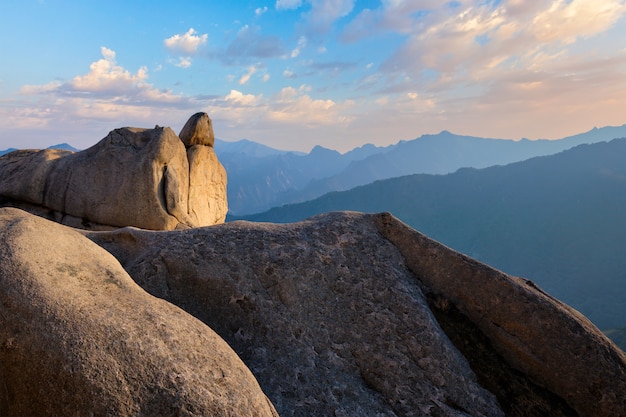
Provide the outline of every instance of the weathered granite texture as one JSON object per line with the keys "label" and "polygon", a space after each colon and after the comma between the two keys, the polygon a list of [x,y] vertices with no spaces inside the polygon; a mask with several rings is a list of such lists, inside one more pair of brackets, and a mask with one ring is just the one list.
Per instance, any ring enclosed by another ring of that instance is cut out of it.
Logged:
{"label": "weathered granite texture", "polygon": [[281,225],[240,222],[190,230],[158,233],[131,229],[86,234],[113,254],[136,281],[149,292],[183,308],[218,332],[246,362],[282,416],[334,415],[339,416],[522,416],[535,415],[568,416],[626,415],[626,356],[581,315],[543,293],[528,281],[511,277],[455,252],[423,236],[387,214],[331,213],[293,224]]}
{"label": "weathered granite texture", "polygon": [[72,229],[12,208],[2,208],[0,212],[0,417],[47,416],[277,416],[276,412],[249,370],[230,347],[206,325],[168,302],[150,296],[133,281],[111,255]]}
{"label": "weathered granite texture", "polygon": [[202,111],[191,116],[181,130],[179,134],[180,138],[187,148],[197,145],[202,145],[210,147],[214,147],[215,136],[212,121],[208,115]]}
{"label": "weathered granite texture", "polygon": [[224,222],[228,209],[226,191],[227,180],[226,173],[207,137],[214,134],[209,117],[204,113],[197,113],[186,123],[188,148],[170,128],[157,126],[153,129],[131,128],[115,129],[93,147],[80,152],[49,150],[25,150],[13,152],[0,157],[0,205],[18,207],[60,223],[80,228],[98,230],[129,226],[155,230],[168,230],[211,225]]}
{"label": "weathered granite texture", "polygon": [[[494,350],[490,354],[519,374],[523,374],[537,386],[543,387],[564,401],[579,416],[626,415],[626,354],[618,348],[583,315],[544,292],[528,279],[510,276],[454,251],[416,231],[389,214],[384,213],[374,216],[374,221],[382,235],[395,245],[404,257],[409,268],[418,279],[423,290],[432,301],[433,309],[452,338],[471,361],[476,359],[476,365],[484,368],[490,365],[480,363],[484,358],[472,343],[486,343]],[[493,370],[483,369],[479,371],[491,386],[500,384],[504,396],[511,381],[499,379]],[[520,409],[520,415],[554,415],[554,412],[533,412]]]}

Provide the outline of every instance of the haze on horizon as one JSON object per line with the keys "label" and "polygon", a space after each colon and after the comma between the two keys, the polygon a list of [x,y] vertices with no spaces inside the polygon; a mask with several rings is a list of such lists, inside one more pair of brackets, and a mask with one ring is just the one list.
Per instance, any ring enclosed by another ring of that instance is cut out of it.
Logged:
{"label": "haze on horizon", "polygon": [[166,125],[178,132],[190,114],[204,110],[213,118],[217,138],[230,141],[246,138],[275,148],[308,151],[315,145],[345,151],[366,143],[385,145],[443,130],[480,137],[554,139],[600,127],[626,124],[626,0],[490,1],[370,0],[181,1],[173,5],[121,1],[79,2],[68,0],[3,1],[0,7],[3,64],[0,68],[0,149],[46,147],[64,141],[82,149],[95,143],[116,127]]}

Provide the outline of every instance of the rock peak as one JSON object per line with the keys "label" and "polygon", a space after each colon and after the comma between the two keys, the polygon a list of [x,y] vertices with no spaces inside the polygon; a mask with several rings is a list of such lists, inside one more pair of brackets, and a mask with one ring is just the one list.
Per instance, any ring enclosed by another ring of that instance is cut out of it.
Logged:
{"label": "rock peak", "polygon": [[76,153],[58,150],[24,151],[10,153],[0,158],[0,206],[13,206],[64,224],[79,228],[95,230],[130,226],[155,230],[168,230],[211,225],[224,222],[228,208],[226,190],[227,179],[226,172],[213,149],[213,128],[207,113],[196,113],[187,122],[179,138],[171,128],[157,125],[153,129],[128,127],[114,129],[102,140],[90,148]]}
{"label": "rock peak", "polygon": [[213,147],[215,139],[212,121],[206,112],[198,112],[190,117],[178,135],[187,148],[196,145],[203,145]]}

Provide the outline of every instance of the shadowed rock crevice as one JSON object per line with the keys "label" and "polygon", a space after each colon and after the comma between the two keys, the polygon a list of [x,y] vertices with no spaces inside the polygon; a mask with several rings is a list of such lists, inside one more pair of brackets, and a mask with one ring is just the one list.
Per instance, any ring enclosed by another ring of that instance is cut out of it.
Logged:
{"label": "shadowed rock crevice", "polygon": [[510,276],[452,250],[412,229],[388,213],[373,216],[381,234],[396,246],[402,254],[409,268],[419,280],[424,291],[432,297],[442,297],[478,328],[489,341],[494,350],[513,369],[520,371],[536,384],[559,397],[580,416],[596,416],[601,408],[605,416],[626,414],[626,354],[619,349],[588,320],[577,311],[540,291],[527,280]]}
{"label": "shadowed rock crevice", "polygon": [[471,368],[476,374],[481,385],[496,395],[499,403],[507,417],[547,416],[556,417],[578,417],[577,413],[569,407],[563,399],[551,392],[537,385],[531,378],[519,371],[512,368],[496,351],[489,340],[476,325],[465,316],[448,300],[440,296],[427,294],[429,305],[442,328],[460,352],[467,358]]}

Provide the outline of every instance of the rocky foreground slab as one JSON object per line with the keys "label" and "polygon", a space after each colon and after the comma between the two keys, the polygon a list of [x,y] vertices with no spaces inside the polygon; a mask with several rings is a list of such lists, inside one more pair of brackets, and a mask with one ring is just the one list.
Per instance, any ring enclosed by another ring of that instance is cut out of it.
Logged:
{"label": "rocky foreground slab", "polygon": [[0,213],[0,416],[275,416],[276,412],[260,388],[255,378],[233,350],[210,328],[172,304],[149,295],[136,284],[111,255],[72,229],[14,209],[4,208]]}
{"label": "rocky foreground slab", "polygon": [[281,416],[523,416],[534,415],[571,416],[626,415],[626,356],[581,315],[542,292],[529,281],[511,277],[438,244],[386,214],[331,213],[294,224],[281,225],[240,222],[164,233],[130,228],[107,232],[81,232],[11,208],[0,209],[0,354],[0,416],[47,415],[177,415],[272,416],[275,412],[265,393]]}

